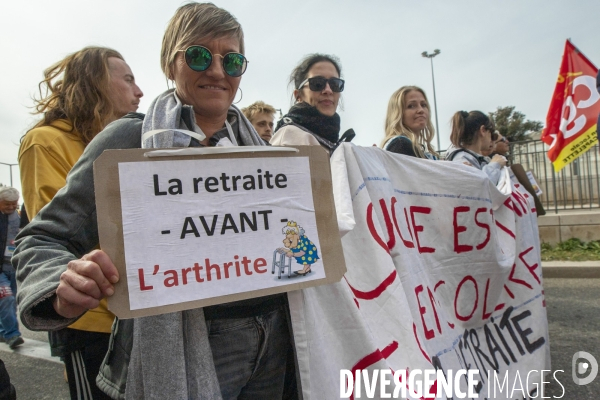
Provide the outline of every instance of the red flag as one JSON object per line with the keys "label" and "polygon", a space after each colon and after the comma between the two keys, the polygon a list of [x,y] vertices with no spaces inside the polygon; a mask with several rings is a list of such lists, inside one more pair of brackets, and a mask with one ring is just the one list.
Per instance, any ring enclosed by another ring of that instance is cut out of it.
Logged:
{"label": "red flag", "polygon": [[597,143],[597,119],[600,112],[600,96],[596,88],[596,76],[599,70],[567,39],[558,78],[546,120],[546,126],[542,134],[541,139],[550,146],[548,156],[557,172],[588,150]]}

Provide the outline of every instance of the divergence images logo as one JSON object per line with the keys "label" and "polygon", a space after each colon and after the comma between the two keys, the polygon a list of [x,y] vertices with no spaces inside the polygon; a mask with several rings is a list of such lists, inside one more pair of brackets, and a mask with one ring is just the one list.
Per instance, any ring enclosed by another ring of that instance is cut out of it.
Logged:
{"label": "divergence images logo", "polygon": [[[584,351],[579,351],[573,355],[572,362],[572,377],[575,384],[580,385],[586,385],[592,382],[596,377],[598,373],[598,364],[596,359],[591,354]],[[583,377],[588,371],[589,371],[588,377]]]}

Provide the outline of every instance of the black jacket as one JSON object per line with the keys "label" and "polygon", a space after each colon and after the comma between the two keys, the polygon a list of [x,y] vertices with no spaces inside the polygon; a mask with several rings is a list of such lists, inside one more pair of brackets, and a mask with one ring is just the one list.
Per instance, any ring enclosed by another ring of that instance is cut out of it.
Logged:
{"label": "black jacket", "polygon": [[0,247],[1,248],[3,253],[6,246],[7,237],[8,231],[8,214],[0,213]]}

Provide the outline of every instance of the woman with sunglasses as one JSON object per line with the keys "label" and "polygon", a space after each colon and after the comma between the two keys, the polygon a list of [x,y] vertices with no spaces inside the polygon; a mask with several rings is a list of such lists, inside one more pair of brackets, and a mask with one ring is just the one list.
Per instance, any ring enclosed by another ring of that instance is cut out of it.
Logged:
{"label": "woman with sunglasses", "polygon": [[497,184],[499,180],[501,168],[506,166],[507,160],[503,156],[494,155],[489,163],[483,154],[496,139],[494,122],[487,115],[480,111],[459,111],[453,116],[452,120],[451,143],[454,148],[447,153],[446,160],[463,163],[474,167],[484,171],[493,183]]}
{"label": "woman with sunglasses", "polygon": [[430,107],[425,93],[421,88],[414,86],[403,86],[391,95],[388,105],[385,126],[385,136],[380,146],[387,151],[419,158],[438,159],[438,155],[431,145],[435,133],[430,116]]}
{"label": "woman with sunglasses", "polygon": [[[292,72],[290,78],[290,84],[294,84],[293,96],[295,103],[284,117],[278,122],[275,133],[270,142],[273,146],[288,145],[320,145],[331,152],[336,146],[339,139],[340,123],[340,118],[336,111],[341,94],[344,89],[344,80],[340,79],[341,69],[339,60],[334,56],[322,54],[311,54],[304,58]],[[306,268],[299,272],[305,273]]]}
{"label": "woman with sunglasses", "polygon": [[[54,329],[67,326],[102,299],[114,293],[113,284],[119,280],[117,269],[106,253],[94,249],[99,242],[93,187],[93,162],[105,149],[209,146],[222,145],[266,145],[240,111],[232,103],[247,65],[244,53],[244,38],[241,26],[230,13],[209,3],[190,3],[180,7],[170,21],[163,38],[161,57],[162,70],[175,87],[158,96],[151,104],[146,116],[134,115],[111,124],[91,142],[70,175],[65,188],[23,231],[14,260],[20,273],[21,287],[20,305],[22,318],[26,326],[37,329]],[[271,399],[282,398],[287,355],[291,345],[285,309],[285,295],[274,295],[187,311],[119,321],[113,325],[112,343],[97,380],[99,387],[113,398],[203,399]]]}
{"label": "woman with sunglasses", "polygon": [[[294,69],[290,76],[290,85],[294,85],[293,98],[294,104],[287,113],[278,123],[270,143],[273,146],[315,145],[324,147],[330,154],[336,147],[339,140],[340,118],[336,111],[341,94],[344,89],[344,80],[340,79],[341,73],[341,66],[339,61],[335,56],[322,54],[309,54]],[[284,399],[297,399],[296,390],[295,356],[291,348],[287,354],[288,366],[285,381],[285,388]],[[294,272],[298,275],[305,275],[311,271],[311,264],[302,264],[302,268]],[[298,291],[292,293],[302,293]]]}
{"label": "woman with sunglasses", "polygon": [[490,156],[492,157],[497,154],[501,155],[502,156],[507,157],[508,154],[510,150],[510,144],[509,140],[497,131],[496,131],[498,138],[495,143],[495,147],[493,151]]}
{"label": "woman with sunglasses", "polygon": [[[100,47],[87,47],[68,56],[46,69],[40,86],[40,98],[35,101],[35,112],[42,115],[41,120],[22,138],[19,154],[19,163],[24,202],[29,218],[33,219],[66,183],[66,177],[89,143],[106,125],[128,113],[136,111],[143,93],[137,85],[131,70],[120,54],[112,49]],[[95,399],[108,398],[97,387],[95,382],[99,368],[109,344],[110,332],[114,317],[107,307],[106,301],[102,301],[98,307],[86,313],[68,328],[52,331],[48,334],[52,355],[61,357],[65,364],[65,370],[72,400],[89,396]]]}

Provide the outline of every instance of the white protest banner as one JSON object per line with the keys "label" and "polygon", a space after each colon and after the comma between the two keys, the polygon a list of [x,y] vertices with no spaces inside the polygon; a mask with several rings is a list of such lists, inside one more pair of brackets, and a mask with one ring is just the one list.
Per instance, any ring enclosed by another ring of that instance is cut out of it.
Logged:
{"label": "white protest banner", "polygon": [[[345,279],[338,283],[289,293],[291,315],[304,399],[359,398],[390,398],[383,395],[393,393],[394,385],[387,386],[384,379],[364,379],[382,371],[408,374],[412,371],[438,370],[451,381],[454,399],[471,391],[474,398],[510,399],[527,397],[539,388],[544,370],[549,370],[549,346],[535,210],[530,195],[511,182],[507,169],[497,189],[482,171],[456,163],[424,160],[394,154],[377,149],[344,144],[334,154],[331,161],[337,211],[347,268]],[[421,393],[406,393],[404,398],[434,398],[445,386],[439,378],[426,379],[418,377]],[[400,377],[402,389],[415,388],[415,380]],[[466,378],[468,370],[478,370],[475,380]],[[451,398],[442,392],[437,398]]]}
{"label": "white protest banner", "polygon": [[[268,157],[233,156],[229,154],[189,157],[143,157],[143,150],[116,151],[104,158],[104,173],[99,173],[98,185],[105,185],[113,179],[110,192],[119,201],[107,200],[116,210],[110,210],[98,200],[99,218],[122,222],[119,226],[124,265],[121,271],[126,277],[127,288],[119,287],[129,302],[122,308],[123,298],[115,294],[108,304],[125,316],[148,315],[173,310],[167,306],[188,308],[230,301],[238,299],[280,292],[339,280],[343,272],[339,273],[341,247],[325,236],[330,229],[339,240],[334,221],[318,223],[316,206],[329,201],[329,215],[334,215],[329,174],[325,180],[313,176],[317,164],[327,166],[327,155],[309,151],[303,154],[270,152]],[[101,221],[101,248],[118,254],[113,237],[102,233],[110,231]],[[337,253],[338,262],[326,258]],[[325,264],[332,264],[332,270],[326,269]],[[321,193],[315,194],[315,183]],[[329,250],[328,256],[323,256],[323,250]]]}

